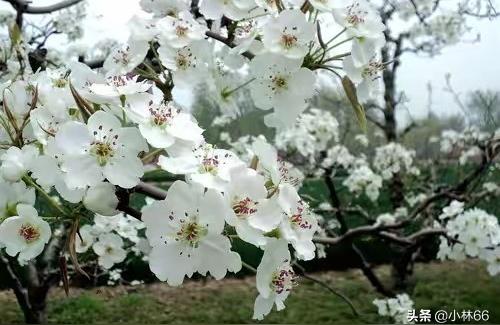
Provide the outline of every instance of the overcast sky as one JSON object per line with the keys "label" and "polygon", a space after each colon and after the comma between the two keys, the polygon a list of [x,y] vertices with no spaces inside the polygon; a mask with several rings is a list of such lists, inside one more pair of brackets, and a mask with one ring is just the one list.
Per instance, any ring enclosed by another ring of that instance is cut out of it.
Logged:
{"label": "overcast sky", "polygon": [[[461,112],[452,97],[443,90],[445,83],[445,75],[451,72],[454,88],[464,96],[469,91],[477,89],[485,89],[500,90],[500,18],[492,21],[484,20],[471,23],[475,31],[481,35],[481,41],[476,43],[462,43],[445,49],[441,55],[433,58],[420,57],[410,54],[404,55],[397,85],[400,90],[404,90],[409,101],[407,106],[412,115],[416,117],[425,115],[428,107],[428,98],[427,83],[431,83],[433,87],[433,104],[432,109],[440,114],[451,114]],[[89,18],[85,23],[85,42],[94,43],[103,38],[116,38],[123,41],[127,38],[126,23],[133,14],[140,12],[139,5],[139,0],[87,0],[89,4]],[[34,5],[48,4],[58,2],[53,0],[33,0]],[[9,8],[8,4],[0,2],[0,9]],[[401,117],[407,115],[404,111]]]}

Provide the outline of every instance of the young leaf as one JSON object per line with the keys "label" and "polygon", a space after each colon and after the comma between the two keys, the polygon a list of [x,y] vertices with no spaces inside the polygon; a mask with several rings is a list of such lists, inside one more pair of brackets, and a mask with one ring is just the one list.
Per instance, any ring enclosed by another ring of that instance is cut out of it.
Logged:
{"label": "young leaf", "polygon": [[342,85],[347,96],[353,108],[357,118],[360,128],[364,131],[366,131],[366,127],[367,123],[366,118],[365,111],[363,107],[359,102],[357,95],[357,92],[355,86],[351,80],[345,75],[342,79]]}
{"label": "young leaf", "polygon": [[14,46],[20,43],[22,38],[22,36],[21,31],[19,27],[15,22],[9,29],[9,35],[11,40],[11,44]]}

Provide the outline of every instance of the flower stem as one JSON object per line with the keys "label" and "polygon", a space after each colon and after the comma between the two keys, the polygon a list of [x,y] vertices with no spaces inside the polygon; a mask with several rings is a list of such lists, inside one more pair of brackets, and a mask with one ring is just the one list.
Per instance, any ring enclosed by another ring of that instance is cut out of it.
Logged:
{"label": "flower stem", "polygon": [[257,269],[247,263],[243,261],[242,262],[242,266],[255,273],[257,273]]}
{"label": "flower stem", "polygon": [[233,89],[227,91],[223,91],[223,95],[224,97],[228,97],[235,92],[242,88],[246,86],[255,80],[255,78],[251,78],[251,79],[247,81]]}
{"label": "flower stem", "polygon": [[164,149],[162,148],[158,149],[156,149],[148,153],[141,159],[143,163],[145,163],[149,161],[149,159],[150,159],[156,155],[164,151]]}
{"label": "flower stem", "polygon": [[32,178],[28,176],[25,176],[22,178],[24,182],[31,186],[35,188],[35,190],[41,194],[54,209],[64,216],[68,215],[67,214],[60,205],[56,202],[54,200],[48,193],[35,182]]}

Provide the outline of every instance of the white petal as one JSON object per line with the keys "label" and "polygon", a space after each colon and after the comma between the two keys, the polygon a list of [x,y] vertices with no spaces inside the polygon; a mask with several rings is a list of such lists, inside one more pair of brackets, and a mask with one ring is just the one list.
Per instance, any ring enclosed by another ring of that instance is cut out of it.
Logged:
{"label": "white petal", "polygon": [[222,195],[218,192],[210,188],[205,194],[201,200],[200,204],[199,213],[199,222],[202,224],[206,224],[210,233],[219,234],[223,231],[225,221],[225,216],[227,213],[227,209],[226,204]]}
{"label": "white petal", "polygon": [[63,170],[67,172],[64,178],[67,185],[69,189],[84,188],[88,186],[92,186],[97,184],[105,178],[102,174],[101,168],[94,157],[86,155],[70,157],[65,158],[63,165]]}
{"label": "white petal", "polygon": [[103,172],[105,176],[111,184],[117,185],[124,188],[131,188],[137,185],[144,173],[144,168],[142,163],[140,159],[136,157],[116,157],[108,162],[104,168]]}
{"label": "white petal", "polygon": [[230,250],[231,244],[228,238],[219,234],[208,234],[202,241],[199,246],[197,254],[200,256],[200,265],[197,270],[201,274],[205,274],[208,272],[217,280],[223,279],[228,271],[235,273],[241,269],[242,265],[240,255]]}
{"label": "white petal", "polygon": [[193,155],[188,155],[190,156],[170,157],[160,156],[158,164],[159,164],[161,168],[171,173],[176,174],[185,174],[192,173],[197,171],[200,165],[199,160]]}
{"label": "white petal", "polygon": [[151,271],[156,275],[159,280],[163,281],[167,281],[169,285],[176,286],[181,285],[185,276],[191,277],[194,271],[193,268],[193,264],[194,256],[187,257],[189,255],[183,252],[184,248],[182,243],[173,243],[168,245],[161,245],[153,247],[149,256],[149,263]]}
{"label": "white petal", "polygon": [[263,318],[270,313],[274,304],[274,297],[270,297],[266,298],[259,294],[256,299],[254,305],[254,310],[253,319],[261,320],[265,319]]}
{"label": "white petal", "polygon": [[104,182],[91,187],[87,191],[83,200],[83,203],[85,207],[93,212],[97,213],[104,216],[115,216],[118,212],[116,209],[119,202],[117,197],[115,193],[115,186],[109,183]]}
{"label": "white petal", "polygon": [[55,137],[56,143],[59,148],[66,154],[73,155],[81,154],[85,154],[85,151],[90,145],[93,140],[86,126],[82,123],[78,122],[70,121],[61,126]]}
{"label": "white petal", "polygon": [[100,134],[109,132],[111,130],[116,132],[121,128],[121,124],[119,120],[111,113],[100,110],[94,113],[88,120],[87,124],[89,130],[91,134],[95,132]]}
{"label": "white petal", "polygon": [[259,201],[257,208],[257,212],[253,214],[248,217],[248,223],[253,227],[261,230],[265,232],[271,231],[279,225],[282,220],[282,213],[279,204],[275,200],[269,199]]}

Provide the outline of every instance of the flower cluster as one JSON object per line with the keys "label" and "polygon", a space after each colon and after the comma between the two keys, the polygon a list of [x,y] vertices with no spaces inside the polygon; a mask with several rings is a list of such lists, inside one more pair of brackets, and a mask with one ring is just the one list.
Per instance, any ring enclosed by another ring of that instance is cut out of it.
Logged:
{"label": "flower cluster", "polygon": [[489,138],[490,134],[480,131],[476,126],[471,126],[460,132],[453,130],[446,130],[442,132],[440,139],[440,147],[442,152],[453,157],[458,155],[459,163],[463,165],[480,155],[481,151],[477,144]]}
{"label": "flower cluster", "polygon": [[338,129],[339,125],[336,119],[332,116],[330,112],[312,107],[309,111],[300,115],[293,127],[287,129],[277,133],[275,139],[275,144],[278,149],[290,153],[298,152],[299,154],[308,159],[309,163],[314,164],[320,153],[324,151],[334,142],[338,142],[339,134]]}
{"label": "flower cluster", "polygon": [[389,317],[396,323],[404,324],[408,324],[408,311],[414,309],[414,303],[409,296],[405,293],[399,294],[394,298],[380,299],[376,299],[372,302],[378,309],[378,314],[382,316]]}
{"label": "flower cluster", "polygon": [[76,252],[80,254],[86,253],[91,248],[98,257],[98,264],[103,268],[109,270],[115,265],[124,261],[129,251],[138,256],[149,253],[149,246],[145,238],[140,235],[140,231],[145,228],[144,223],[132,217],[120,213],[114,216],[104,216],[96,214],[93,219],[93,224],[88,224],[80,227],[79,234],[76,238],[75,247]]}
{"label": "flower cluster", "polygon": [[[441,259],[463,260],[467,257],[483,259],[487,264],[488,272],[492,275],[500,274],[500,228],[497,218],[480,209],[474,208],[458,214],[457,216],[446,223],[446,229],[448,234],[448,238],[442,237],[439,249],[438,256]],[[451,206],[442,212],[450,214]],[[459,206],[459,202],[452,205]]]}
{"label": "flower cluster", "polygon": [[382,185],[383,180],[379,175],[375,173],[366,165],[362,165],[351,170],[348,177],[343,181],[343,185],[347,187],[351,192],[360,194],[364,192],[372,201],[376,201],[378,199]]}
{"label": "flower cluster", "polygon": [[407,149],[400,144],[396,143],[390,143],[384,146],[376,148],[376,151],[373,163],[375,168],[382,176],[386,180],[391,179],[396,174],[403,172],[418,175],[420,171],[412,164],[415,156],[415,151]]}

